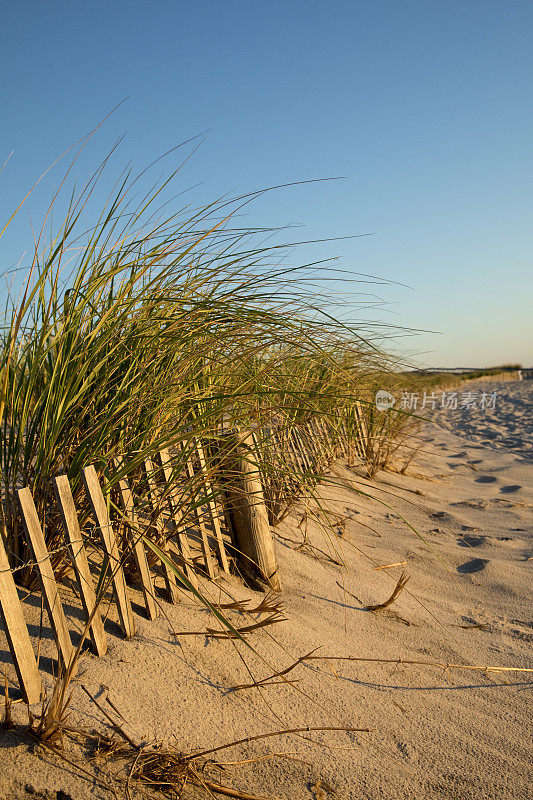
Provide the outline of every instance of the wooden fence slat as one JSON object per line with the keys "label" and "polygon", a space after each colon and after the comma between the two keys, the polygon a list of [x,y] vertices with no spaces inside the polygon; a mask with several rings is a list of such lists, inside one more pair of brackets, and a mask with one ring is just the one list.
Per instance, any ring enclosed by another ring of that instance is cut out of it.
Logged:
{"label": "wooden fence slat", "polygon": [[346,430],[345,425],[343,429],[344,420],[337,414],[336,425],[336,431],[338,436],[338,440],[337,447],[340,455],[344,457],[348,457],[348,451],[346,434]]}
{"label": "wooden fence slat", "polygon": [[256,442],[253,431],[249,430],[236,430],[232,436],[229,449],[232,465],[232,479],[226,489],[236,542],[236,546],[242,555],[240,560],[244,573],[258,573],[262,582],[275,591],[281,591],[281,585],[267,510],[265,503]]}
{"label": "wooden fence slat", "polygon": [[[194,512],[198,526],[200,531],[202,548],[204,556],[205,567],[209,578],[214,579],[216,575],[210,550],[207,531],[201,508],[197,503],[198,498],[195,496],[195,505]],[[194,482],[195,474],[192,458],[188,458],[186,467],[189,478]]]}
{"label": "wooden fence slat", "polygon": [[214,498],[213,487],[208,477],[206,461],[204,451],[201,442],[197,439],[196,446],[200,465],[200,469],[204,476],[203,481],[207,498],[207,503],[215,533],[221,566],[226,573],[230,573],[230,569],[222,534],[218,512]]}
{"label": "wooden fence slat", "polygon": [[354,408],[355,423],[352,419],[349,426],[345,419],[342,424],[342,426],[346,437],[348,454],[347,455],[350,464],[353,464],[355,457],[365,462],[366,456],[366,443],[363,436],[364,422],[362,419],[360,406],[357,404]]}
{"label": "wooden fence slat", "polygon": [[359,447],[360,441],[359,443],[360,436],[358,436],[353,424],[353,418],[354,412],[356,420],[358,420],[357,406],[353,412],[352,410],[352,418],[349,425],[346,418],[342,420],[340,428],[346,443],[346,457],[350,465],[354,463],[354,457],[360,457]]}
{"label": "wooden fence slat", "polygon": [[304,465],[304,469],[306,469],[312,472],[312,462],[301,433],[300,426],[295,426],[293,429],[293,434],[295,445],[296,446]]}
{"label": "wooden fence slat", "polygon": [[317,452],[315,443],[311,436],[309,422],[307,422],[301,426],[300,435],[309,459],[312,472],[317,473]]}
{"label": "wooden fence slat", "polygon": [[[290,490],[295,498],[300,492],[300,483],[296,476],[300,471],[300,465],[296,458],[292,444],[289,428],[284,426],[276,433],[276,445],[281,452],[283,461],[284,468],[288,467],[291,471],[283,475],[283,481],[286,485],[288,490]],[[296,467],[296,475],[293,468]]]}
{"label": "wooden fence slat", "polygon": [[36,569],[40,579],[43,595],[49,618],[56,640],[59,656],[65,668],[69,666],[74,649],[70,637],[52,565],[31,492],[28,487],[16,490],[22,511],[23,520],[30,547],[36,560]]}
{"label": "wooden fence slat", "polygon": [[61,475],[52,479],[66,537],[69,544],[69,553],[76,576],[82,603],[86,617],[86,621],[90,620],[89,630],[93,651],[99,656],[103,656],[107,651],[107,640],[100,612],[95,609],[97,601],[92,578],[84,545],[69,481],[66,475]]}
{"label": "wooden fence slat", "polygon": [[313,449],[310,444],[308,437],[308,433],[307,424],[301,424],[298,429],[298,437],[301,442],[303,451],[305,455],[311,473],[316,472],[316,466]]}
{"label": "wooden fence slat", "polygon": [[342,435],[342,439],[341,452],[349,462],[352,451],[351,444],[345,419],[342,419],[339,424],[339,429]]}
{"label": "wooden fence slat", "polygon": [[[126,478],[119,480],[118,487],[126,517],[125,523],[128,528],[128,537],[139,573],[147,615],[150,620],[154,620],[158,616],[158,611],[154,593],[154,586],[147,559],[145,546],[140,534],[139,520],[135,509],[133,495]],[[123,469],[123,458],[115,458],[115,464],[118,470]]]}
{"label": "wooden fence slat", "polygon": [[[198,580],[192,563],[192,559],[186,532],[180,520],[176,497],[176,491],[171,487],[169,495],[169,504],[173,519],[178,542],[184,561],[184,568],[187,577],[195,589],[198,589]],[[172,474],[171,458],[168,449],[165,448],[159,452],[159,458],[167,485],[171,486]]]}
{"label": "wooden fence slat", "polygon": [[327,425],[329,424],[317,419],[317,424],[318,428],[321,433],[323,440],[325,444],[325,448],[326,464],[330,463],[334,456],[330,433]]}
{"label": "wooden fence slat", "polygon": [[293,455],[293,459],[299,471],[306,471],[308,468],[306,461],[298,442],[295,428],[291,425],[288,432],[288,441],[289,447]]}
{"label": "wooden fence slat", "polygon": [[[156,469],[151,459],[147,458],[144,463],[144,467],[148,485],[148,492],[151,506],[153,511],[157,513],[155,524],[158,534],[161,534],[162,540],[160,547],[166,554],[170,555],[167,541],[163,529],[163,523],[160,516],[159,497],[159,493],[157,483],[155,476]],[[174,604],[179,602],[179,597],[175,573],[170,568],[165,562],[162,562],[162,569],[169,602]]]}
{"label": "wooden fence slat", "polygon": [[315,463],[315,472],[320,473],[322,469],[322,464],[324,456],[322,448],[320,444],[320,439],[317,428],[313,425],[314,421],[312,418],[306,425],[306,433],[308,441],[313,453],[313,459]]}
{"label": "wooden fence slat", "polygon": [[310,423],[310,428],[317,451],[317,460],[319,471],[322,471],[327,462],[327,457],[325,448],[325,444],[323,440],[323,434],[318,425],[317,419],[313,418]]}
{"label": "wooden fence slat", "polygon": [[0,608],[7,640],[15,668],[24,701],[30,705],[39,701],[42,690],[42,685],[28,631],[23,615],[20,601],[3,542],[0,535]]}
{"label": "wooden fence slat", "polygon": [[362,460],[365,461],[367,456],[367,448],[369,436],[363,409],[360,403],[358,403],[355,408],[358,429],[360,436],[357,442],[357,449]]}
{"label": "wooden fence slat", "polygon": [[92,507],[100,533],[106,554],[109,560],[109,569],[111,573],[115,600],[119,616],[120,624],[125,637],[130,639],[135,633],[133,614],[128,596],[124,573],[120,561],[120,554],[116,538],[112,528],[106,504],[96,471],[93,464],[82,469],[82,476],[86,491]]}

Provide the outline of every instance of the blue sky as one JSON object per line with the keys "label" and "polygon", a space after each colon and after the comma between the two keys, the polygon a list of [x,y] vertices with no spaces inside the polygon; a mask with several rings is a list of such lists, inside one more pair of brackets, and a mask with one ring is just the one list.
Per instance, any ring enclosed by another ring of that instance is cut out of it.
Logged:
{"label": "blue sky", "polygon": [[[209,128],[209,136],[179,177],[184,188],[201,181],[195,197],[205,201],[227,192],[243,193],[256,188],[317,177],[346,176],[345,180],[305,185],[266,195],[256,203],[246,220],[250,225],[304,224],[297,238],[316,239],[368,233],[372,236],[312,246],[293,257],[307,260],[338,256],[341,268],[405,284],[371,287],[384,302],[371,314],[395,325],[434,331],[398,341],[422,364],[480,366],[512,361],[533,365],[532,299],[533,121],[533,3],[501,0],[341,2],[227,0],[165,1],[21,2],[3,2],[1,16],[0,159],[13,155],[0,178],[0,216],[4,220],[42,170],[124,98],[129,97],[98,134],[78,168],[83,178],[121,132],[127,135],[115,160],[117,169],[131,158],[139,168],[182,140]],[[31,243],[19,224],[1,244],[1,267],[10,266]],[[359,284],[342,283],[342,296],[353,301],[353,316],[364,315],[356,303]],[[32,213],[37,217],[44,192],[32,199]]]}

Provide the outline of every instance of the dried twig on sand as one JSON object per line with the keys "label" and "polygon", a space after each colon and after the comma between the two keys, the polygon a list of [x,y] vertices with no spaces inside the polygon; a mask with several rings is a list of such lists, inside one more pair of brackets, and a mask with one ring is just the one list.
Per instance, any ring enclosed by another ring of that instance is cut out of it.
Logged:
{"label": "dried twig on sand", "polygon": [[281,671],[252,683],[238,685],[231,687],[232,691],[258,687],[262,687],[268,685],[276,685],[283,682],[294,683],[294,681],[285,680],[283,681],[273,681],[277,678],[282,678],[285,676],[301,663],[311,656],[319,648],[315,648],[306,655],[299,658],[293,664]]}
{"label": "dried twig on sand", "polygon": [[361,599],[359,598],[354,594],[348,591],[340,582],[336,581],[336,585],[340,587],[343,591],[343,592],[351,597],[357,601],[357,602],[362,603]]}
{"label": "dried twig on sand", "polygon": [[[218,752],[224,749],[255,741],[282,735],[316,732],[332,732],[336,731],[369,733],[371,731],[367,728],[355,728],[348,726],[307,726],[303,727],[286,729],[248,737],[230,742],[211,749],[202,751],[188,758],[195,759]],[[309,656],[305,659],[320,658],[317,656]]]}
{"label": "dried twig on sand", "polygon": [[280,622],[287,621],[287,618],[283,617],[279,612],[275,612],[268,617],[255,623],[235,629],[236,633],[222,631],[210,628],[200,631],[187,631],[175,632],[175,636],[179,637],[184,636],[206,636],[218,639],[235,639],[243,635]]}
{"label": "dried twig on sand", "polygon": [[283,616],[284,611],[282,601],[279,597],[276,592],[271,591],[266,594],[256,607],[252,608],[246,608],[245,604],[250,600],[236,601],[224,607],[229,608],[236,611],[250,615],[259,614],[270,614],[266,618],[242,627],[233,629],[236,632],[228,631],[222,631],[210,628],[206,628],[204,631],[194,631],[176,632],[175,635],[180,636],[202,635],[220,639],[235,639],[240,635],[250,633],[254,631],[280,622],[287,621],[287,618]]}
{"label": "dried twig on sand", "polygon": [[264,800],[256,795],[222,785],[212,780],[206,772],[209,768],[217,765],[211,758],[208,762],[204,758],[225,749],[263,739],[285,735],[324,731],[370,732],[368,730],[348,727],[314,727],[308,726],[260,734],[233,741],[195,754],[185,754],[173,748],[147,747],[139,751],[133,748],[126,750],[121,746],[114,748],[116,739],[91,733],[87,738],[97,738],[98,750],[102,753],[100,745],[104,742],[105,750],[112,755],[130,762],[128,766],[128,776],[126,780],[121,779],[128,789],[131,786],[140,789],[158,790],[165,794],[181,797],[186,786],[191,785],[204,788],[211,792],[243,800]]}
{"label": "dried twig on sand", "polygon": [[112,718],[91,694],[85,686],[81,686],[83,690],[91,700],[97,707],[110,723],[115,731],[134,749],[138,751],[141,747],[134,742],[118,723],[115,722]]}
{"label": "dried twig on sand", "polygon": [[365,607],[365,610],[372,611],[377,611],[385,609],[393,603],[404,588],[410,577],[403,571],[400,577],[394,590],[389,598],[384,602],[380,604],[370,605]]}
{"label": "dried twig on sand", "polygon": [[282,601],[277,593],[273,591],[269,591],[255,608],[246,609],[249,614],[264,613],[270,613],[274,612],[281,613],[283,612],[283,606]]}
{"label": "dried twig on sand", "polygon": [[[240,635],[252,632],[279,622],[287,621],[287,618],[282,616],[279,612],[274,612],[268,617],[255,623],[235,629]],[[207,628],[204,634],[213,638],[222,639],[236,639],[238,635],[232,632],[218,631],[214,629]]]}
{"label": "dried twig on sand", "polygon": [[351,656],[329,656],[311,655],[306,657],[306,660],[340,660],[358,662],[376,663],[400,665],[409,665],[432,666],[441,668],[446,670],[451,669],[460,669],[484,672],[516,672],[533,673],[533,668],[469,665],[431,661],[414,660],[410,660],[399,658],[394,659],[374,658],[370,658]]}

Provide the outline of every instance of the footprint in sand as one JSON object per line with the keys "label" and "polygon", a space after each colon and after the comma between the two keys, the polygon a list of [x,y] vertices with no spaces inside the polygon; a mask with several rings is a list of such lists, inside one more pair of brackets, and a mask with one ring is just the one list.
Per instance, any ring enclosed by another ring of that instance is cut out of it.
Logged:
{"label": "footprint in sand", "polygon": [[450,504],[451,506],[456,507],[465,507],[477,509],[485,509],[487,506],[487,502],[482,499],[473,498],[475,499],[455,502]]}
{"label": "footprint in sand", "polygon": [[486,475],[482,475],[475,479],[475,482],[480,483],[495,483],[497,480],[497,478],[493,476]]}
{"label": "footprint in sand", "polygon": [[464,547],[478,547],[482,545],[486,540],[486,536],[475,536],[467,535],[461,537],[457,542],[458,545]]}
{"label": "footprint in sand", "polygon": [[474,558],[466,562],[458,567],[457,571],[462,574],[469,574],[478,572],[484,569],[489,562],[487,559],[478,558]]}
{"label": "footprint in sand", "polygon": [[504,486],[500,487],[500,492],[506,494],[508,494],[516,492],[522,488],[522,486],[520,485],[507,485],[509,486]]}
{"label": "footprint in sand", "polygon": [[458,453],[448,456],[450,458],[460,458],[465,457],[469,454],[466,452],[462,452]]}
{"label": "footprint in sand", "polygon": [[511,628],[503,632],[515,638],[527,642],[533,642],[533,633],[531,633],[531,623],[526,621],[516,620],[510,620],[510,622],[518,627]]}
{"label": "footprint in sand", "polygon": [[432,514],[432,517],[437,519],[437,520],[441,521],[446,525],[450,525],[457,524],[456,518],[451,514],[445,511],[437,511]]}

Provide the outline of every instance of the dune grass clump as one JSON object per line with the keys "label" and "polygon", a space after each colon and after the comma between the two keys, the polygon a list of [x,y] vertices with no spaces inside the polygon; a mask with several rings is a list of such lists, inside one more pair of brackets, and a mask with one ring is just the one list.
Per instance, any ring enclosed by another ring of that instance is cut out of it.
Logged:
{"label": "dune grass clump", "polygon": [[[125,457],[128,474],[135,475],[147,458],[163,448],[171,448],[175,475],[182,475],[198,440],[205,440],[209,471],[219,456],[216,440],[224,426],[283,431],[313,418],[336,421],[350,418],[350,409],[363,398],[368,375],[386,364],[385,356],[353,327],[335,322],[331,314],[318,312],[315,292],[296,269],[277,266],[279,245],[267,246],[257,240],[265,232],[236,226],[236,214],[251,196],[174,210],[161,199],[166,182],[136,196],[138,178],[126,174],[93,221],[89,218],[105,163],[81,190],[70,195],[62,221],[49,229],[62,195],[56,194],[35,237],[32,258],[18,297],[12,288],[6,300],[0,357],[0,466],[3,488],[3,519],[10,560],[20,582],[30,586],[33,574],[14,496],[17,487],[30,485],[57,576],[69,569],[51,486],[51,476],[66,472],[85,522],[91,519],[79,478],[81,467],[94,463],[102,478],[110,505],[120,475],[112,466],[116,457]],[[200,482],[191,475],[180,489],[184,516],[199,502]],[[281,465],[265,460],[264,473],[274,466],[279,478]],[[287,474],[288,483],[303,482],[302,474]]]}

